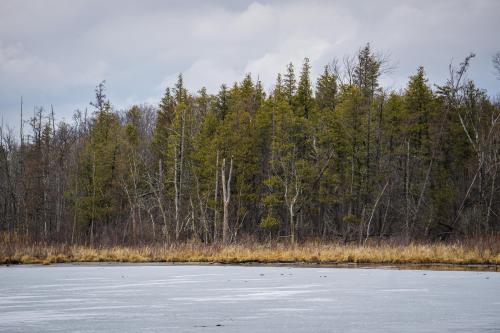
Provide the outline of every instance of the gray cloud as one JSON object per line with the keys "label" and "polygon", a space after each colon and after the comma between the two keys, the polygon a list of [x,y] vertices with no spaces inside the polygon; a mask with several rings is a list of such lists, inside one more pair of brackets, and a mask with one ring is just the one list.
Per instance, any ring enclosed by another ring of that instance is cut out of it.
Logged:
{"label": "gray cloud", "polygon": [[447,67],[451,59],[458,62],[471,50],[477,53],[469,76],[494,95],[500,91],[490,63],[491,55],[500,49],[499,30],[500,2],[495,0],[457,1],[314,1],[211,1],[61,1],[51,0],[39,1],[5,0],[0,2],[0,111],[7,122],[14,123],[18,117],[19,101],[23,95],[27,106],[53,104],[57,113],[68,120],[74,108],[85,108],[92,97],[93,86],[105,78],[108,84],[108,94],[113,104],[120,107],[142,102],[157,103],[166,85],[173,85],[179,72],[183,72],[189,89],[197,90],[204,85],[213,93],[222,82],[230,84],[248,72],[262,79],[268,86],[274,82],[275,75],[291,60],[298,67],[305,55],[311,59],[315,75],[334,58],[353,53],[368,41],[379,51],[389,54],[398,68],[383,78],[383,85],[397,89],[404,86],[407,79],[420,64],[425,67],[431,82],[442,83],[447,75]]}

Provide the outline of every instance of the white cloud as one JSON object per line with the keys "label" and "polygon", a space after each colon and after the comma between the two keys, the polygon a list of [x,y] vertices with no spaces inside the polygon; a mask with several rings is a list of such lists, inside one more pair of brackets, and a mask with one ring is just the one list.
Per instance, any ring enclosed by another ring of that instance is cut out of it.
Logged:
{"label": "white cloud", "polygon": [[6,87],[17,82],[23,82],[24,87],[29,90],[34,88],[40,85],[39,79],[42,77],[50,82],[55,81],[59,82],[63,78],[63,74],[61,70],[56,64],[49,62],[30,54],[26,53],[22,46],[20,44],[12,45],[7,45],[3,43],[0,43],[0,87]]}
{"label": "white cloud", "polygon": [[[237,71],[225,66],[224,63],[217,63],[211,60],[205,59],[201,59],[192,64],[187,70],[183,71],[183,79],[186,85],[191,91],[195,92],[205,86],[211,93],[216,93],[222,83],[231,86],[236,81],[241,80],[241,73]],[[173,87],[178,79],[178,74],[174,74],[167,76],[157,88],[163,90],[167,87]]]}
{"label": "white cloud", "polygon": [[378,50],[390,53],[393,61],[399,63],[399,68],[382,80],[386,86],[401,87],[420,64],[424,65],[432,82],[443,82],[447,73],[447,66],[451,58],[462,59],[470,50],[479,54],[472,64],[471,75],[483,87],[498,92],[498,84],[491,72],[490,56],[499,48],[496,33],[500,28],[500,1],[492,0],[465,1],[461,0],[358,2],[330,1],[258,1],[218,2],[194,1],[187,3],[173,1],[81,0],[66,1],[60,0],[2,0],[0,4],[0,108],[8,120],[10,113],[15,119],[21,94],[30,103],[38,105],[53,104],[67,116],[74,108],[87,106],[96,83],[107,79],[109,97],[114,105],[120,106],[159,99],[167,85],[172,86],[182,71],[187,86],[194,91],[204,86],[214,93],[222,83],[232,84],[248,72],[261,79],[267,88],[273,85],[277,72],[283,72],[287,63],[294,62],[298,71],[304,57],[310,57],[315,77],[332,58],[354,53],[368,41]]}
{"label": "white cloud", "polygon": [[298,71],[305,57],[309,57],[312,64],[317,66],[317,60],[325,56],[331,49],[331,44],[327,41],[320,39],[312,39],[293,39],[285,41],[285,43],[278,45],[276,49],[254,60],[251,60],[246,66],[244,72],[252,74],[259,77],[267,87],[274,84],[277,72],[283,72],[286,64],[292,62]]}

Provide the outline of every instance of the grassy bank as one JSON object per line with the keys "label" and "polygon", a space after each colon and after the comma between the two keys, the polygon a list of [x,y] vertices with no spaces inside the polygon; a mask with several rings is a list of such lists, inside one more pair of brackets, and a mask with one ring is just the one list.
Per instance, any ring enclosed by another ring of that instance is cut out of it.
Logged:
{"label": "grassy bank", "polygon": [[353,245],[310,243],[293,246],[282,244],[267,245],[263,244],[235,245],[222,246],[218,245],[205,245],[198,243],[189,243],[167,246],[101,247],[70,246],[64,245],[29,245],[6,243],[0,245],[0,264],[42,264],[80,262],[130,262],[134,263],[157,262],[191,262],[244,263],[252,262],[261,263],[340,263],[391,264],[486,264],[500,265],[500,252],[497,245],[491,246],[476,246],[457,242],[448,244],[437,243],[433,244],[422,244],[398,245],[394,244],[372,245]]}

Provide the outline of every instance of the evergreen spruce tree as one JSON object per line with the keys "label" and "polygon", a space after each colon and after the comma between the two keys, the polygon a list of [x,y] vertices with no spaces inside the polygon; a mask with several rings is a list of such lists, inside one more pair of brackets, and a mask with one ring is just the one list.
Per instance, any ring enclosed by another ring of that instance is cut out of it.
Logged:
{"label": "evergreen spruce tree", "polygon": [[334,111],[336,103],[337,87],[337,83],[335,75],[331,71],[330,66],[325,66],[323,72],[317,80],[316,89],[315,99],[318,110],[327,110]]}
{"label": "evergreen spruce tree", "polygon": [[300,77],[296,96],[297,110],[298,114],[303,117],[308,118],[311,111],[313,107],[313,94],[311,82],[310,77],[310,73],[311,69],[309,59],[305,57]]}

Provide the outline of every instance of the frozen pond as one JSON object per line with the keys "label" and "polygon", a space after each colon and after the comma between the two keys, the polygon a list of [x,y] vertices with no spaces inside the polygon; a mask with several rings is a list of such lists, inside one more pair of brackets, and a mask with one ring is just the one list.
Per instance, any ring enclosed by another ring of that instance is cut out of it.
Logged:
{"label": "frozen pond", "polygon": [[230,332],[485,332],[500,331],[500,273],[488,272],[476,272],[290,267],[195,265],[58,265],[54,266],[22,266],[0,267],[0,332]]}

